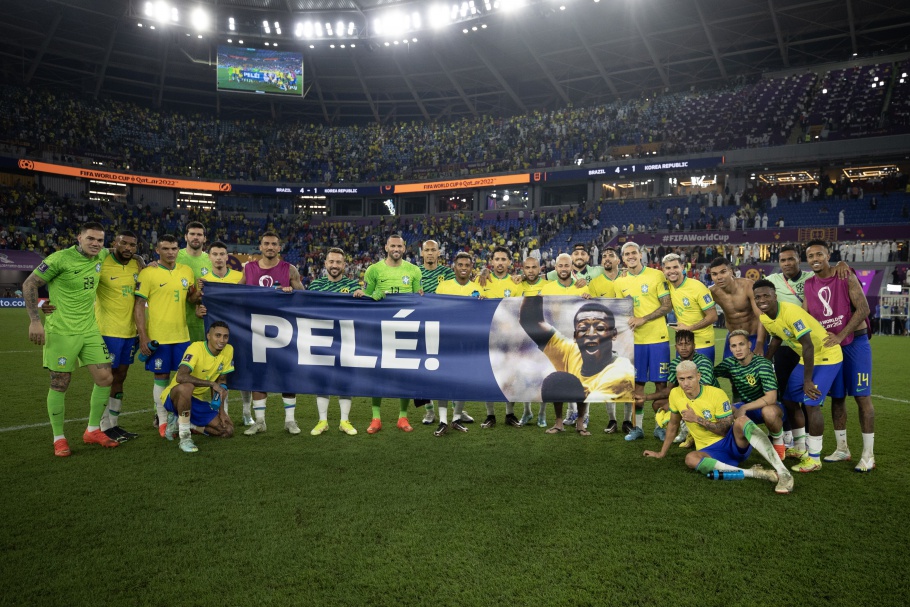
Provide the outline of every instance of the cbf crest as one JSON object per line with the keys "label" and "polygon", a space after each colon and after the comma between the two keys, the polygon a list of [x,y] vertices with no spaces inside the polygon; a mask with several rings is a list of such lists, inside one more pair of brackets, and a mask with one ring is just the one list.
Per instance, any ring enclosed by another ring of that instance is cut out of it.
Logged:
{"label": "cbf crest", "polygon": [[711,411],[708,409],[704,409],[702,413],[704,418],[704,419],[709,420],[711,419]]}
{"label": "cbf crest", "polygon": [[406,285],[409,285],[411,280],[409,275],[404,275],[402,278],[402,283]]}
{"label": "cbf crest", "polygon": [[511,297],[511,293],[512,293],[510,289],[505,289],[504,292],[504,297],[509,298],[507,297]]}
{"label": "cbf crest", "polygon": [[97,263],[95,266],[95,271],[96,273],[100,273],[101,269],[101,263]]}
{"label": "cbf crest", "polygon": [[690,302],[689,298],[685,297],[684,297],[682,301],[682,302],[685,307],[689,307],[690,306]]}
{"label": "cbf crest", "polygon": [[189,283],[188,284],[188,280],[186,278],[182,278],[184,279],[181,279],[181,283],[184,288],[187,288]]}
{"label": "cbf crest", "polygon": [[647,294],[649,291],[649,286],[646,284],[642,284],[641,287],[641,291],[643,294]]}

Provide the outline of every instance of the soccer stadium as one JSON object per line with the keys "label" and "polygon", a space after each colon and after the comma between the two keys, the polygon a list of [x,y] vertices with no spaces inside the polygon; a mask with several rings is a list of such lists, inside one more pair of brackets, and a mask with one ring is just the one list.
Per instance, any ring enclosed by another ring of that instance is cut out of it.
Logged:
{"label": "soccer stadium", "polygon": [[1,605],[447,605],[898,606],[910,595],[902,549],[910,483],[897,452],[910,431],[906,361],[910,334],[910,4],[892,0],[0,0],[0,360],[3,364]]}

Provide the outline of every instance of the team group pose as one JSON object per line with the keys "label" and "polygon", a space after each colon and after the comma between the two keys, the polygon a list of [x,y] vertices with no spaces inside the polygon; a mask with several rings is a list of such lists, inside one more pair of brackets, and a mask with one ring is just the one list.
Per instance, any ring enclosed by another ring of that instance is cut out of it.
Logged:
{"label": "team group pose", "polygon": [[[528,256],[513,276],[513,253],[501,245],[492,249],[491,270],[476,268],[473,254],[457,251],[449,268],[436,240],[422,242],[420,267],[405,260],[405,240],[393,233],[385,244],[386,257],[368,267],[361,282],[348,276],[345,250],[332,247],[325,252],[324,274],[309,285],[309,290],[377,300],[406,293],[493,299],[520,297],[519,325],[556,370],[543,379],[536,425],[547,428],[545,403],[554,401],[555,423],[545,431],[557,435],[573,422],[579,435],[588,436],[588,408],[591,402],[606,402],[610,420],[604,432],[616,433],[615,401],[628,403],[622,427],[626,442],[643,439],[644,403],[651,402],[661,450],[644,450],[644,456],[663,458],[674,443],[696,448],[685,456],[686,466],[715,478],[758,478],[774,481],[777,493],[791,493],[795,481],[782,460],[796,456],[795,472],[820,471],[824,417],[819,407],[830,394],[837,447],[824,462],[849,461],[852,457],[846,439],[846,396],[853,396],[859,408],[863,447],[856,471],[867,472],[875,468],[871,357],[866,320],[870,310],[857,279],[845,265],[830,266],[828,244],[812,240],[806,250],[812,272],[801,272],[795,248],[781,248],[781,273],[756,281],[735,277],[730,262],[721,256],[710,263],[711,288],[689,275],[679,255],[667,254],[661,261],[662,271],[643,265],[641,248],[633,241],[603,252],[602,266],[593,266],[583,243],[556,257],[554,270],[544,277],[538,257]],[[254,285],[289,292],[304,289],[297,268],[280,258],[281,242],[275,232],[262,233],[259,259],[246,264],[242,272],[229,268],[228,245],[217,240],[205,252],[205,225],[190,222],[182,251],[175,236],[163,235],[155,246],[158,259],[147,266],[136,255],[137,235],[118,231],[108,251],[103,226],[91,222],[81,228],[76,245],[47,257],[24,284],[30,340],[44,347],[43,365],[51,373],[47,401],[55,456],[68,457],[72,452],[63,430],[65,395],[72,371],[86,365],[94,381],[84,442],[111,448],[139,436],[118,426],[127,372],[136,354],[154,376],[153,401],[160,435],[189,453],[197,451],[191,433],[233,437],[226,380],[235,366],[229,326],[218,320],[204,330],[205,307],[201,300],[207,282]],[[450,425],[447,402],[416,401],[427,424],[437,423],[434,436],[468,431],[464,401],[456,401]],[[627,323],[634,336],[635,364],[613,351],[619,331],[612,313],[598,298],[631,297],[633,312]],[[562,335],[546,318],[542,297],[569,295],[591,300],[575,311],[573,336]],[[244,394],[243,420],[248,437],[264,432],[266,392]],[[730,329],[720,363],[715,364],[714,327],[720,308]],[[330,395],[316,395],[318,421],[309,434],[316,436],[327,432]],[[357,435],[350,419],[352,396],[339,395],[339,432]],[[300,434],[295,415],[296,395],[283,393],[286,431]],[[522,427],[535,421],[530,402],[519,420],[511,403],[506,404],[506,425]],[[381,431],[380,399],[374,397],[368,435]],[[754,449],[773,469],[739,467]],[[397,428],[409,433],[408,400],[401,398]],[[676,316],[675,357],[671,360],[667,314]],[[494,403],[486,403],[485,430],[496,426]],[[37,291],[45,286],[49,294],[43,324]],[[563,400],[573,397],[578,408],[563,419]],[[720,389],[716,377],[730,379],[733,399]]]}

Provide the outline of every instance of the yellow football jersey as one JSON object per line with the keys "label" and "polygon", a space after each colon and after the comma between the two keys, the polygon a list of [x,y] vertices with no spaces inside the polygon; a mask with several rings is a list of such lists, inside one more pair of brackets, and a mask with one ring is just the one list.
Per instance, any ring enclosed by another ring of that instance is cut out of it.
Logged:
{"label": "yellow football jersey", "polygon": [[545,278],[539,277],[537,281],[533,284],[528,283],[526,279],[516,286],[519,288],[518,294],[522,296],[536,296],[540,295],[543,288],[548,282]]}
{"label": "yellow football jersey", "polygon": [[138,336],[133,315],[135,295],[134,295],[139,273],[139,264],[135,258],[122,265],[111,253],[102,262],[95,304],[95,313],[99,329],[103,337],[132,338]]}
{"label": "yellow football jersey", "polygon": [[479,297],[483,290],[479,283],[473,280],[464,285],[460,284],[455,278],[439,282],[435,292],[436,294],[475,297]]}
{"label": "yellow football jersey", "polygon": [[148,301],[147,326],[149,338],[163,344],[179,343],[189,341],[189,331],[186,323],[185,308],[189,290],[194,284],[194,275],[192,269],[182,264],[175,264],[174,270],[169,270],[160,264],[156,267],[147,267],[140,272],[135,295]]}
{"label": "yellow football jersey", "polygon": [[[710,422],[715,422],[733,414],[733,409],[728,396],[723,390],[711,386],[701,385],[699,393],[695,399],[689,399],[681,387],[677,387],[671,390],[669,398],[669,408],[671,412],[681,414],[689,405],[698,416]],[[696,450],[701,450],[720,440],[725,437],[716,434],[695,423],[688,423],[687,427],[695,442]]]}
{"label": "yellow football jersey", "polygon": [[221,283],[228,284],[242,284],[244,280],[244,274],[241,272],[227,268],[227,272],[224,277],[219,277],[215,274],[214,270],[201,279],[205,282]]}
{"label": "yellow football jersey", "polygon": [[[190,344],[185,351],[180,364],[189,368],[193,377],[204,380],[214,382],[221,376],[230,373],[234,370],[233,363],[233,347],[229,344],[216,356],[209,351],[207,341],[198,341]],[[193,397],[210,403],[212,394],[210,387],[198,386],[193,389]],[[177,384],[177,378],[176,373],[170,383],[165,389],[161,396],[161,402],[167,399],[170,392]]]}
{"label": "yellow football jersey", "polygon": [[779,302],[779,311],[777,317],[773,320],[764,313],[760,315],[760,320],[768,333],[783,340],[784,345],[791,347],[794,351],[800,355],[800,363],[804,363],[802,355],[803,350],[798,338],[808,333],[814,346],[814,364],[819,365],[829,365],[842,362],[843,358],[841,347],[837,345],[830,347],[825,347],[824,342],[827,337],[827,332],[817,320],[799,306],[784,302]]}
{"label": "yellow football jersey", "polygon": [[539,295],[580,296],[590,293],[588,286],[582,287],[575,287],[575,281],[569,286],[564,286],[557,280],[548,282],[540,288]]}
{"label": "yellow football jersey", "polygon": [[[670,283],[668,283],[673,307],[678,321],[685,325],[690,326],[702,321],[705,315],[705,311],[715,306],[713,298],[707,287],[695,278],[685,277],[679,287],[675,287]],[[714,326],[710,325],[695,332],[695,348],[702,348],[715,346]]]}
{"label": "yellow football jersey", "polygon": [[499,278],[491,273],[487,278],[486,285],[483,290],[484,297],[488,299],[500,299],[514,296],[518,296],[520,287],[512,279],[511,275],[507,274],[504,278]]}
{"label": "yellow football jersey", "polygon": [[585,389],[587,402],[633,402],[635,368],[627,358],[616,356],[613,362],[593,376],[585,376],[581,374],[583,360],[577,344],[556,332],[542,350],[557,371],[568,372],[578,377]]}
{"label": "yellow football jersey", "polygon": [[617,298],[614,281],[609,278],[606,274],[601,274],[592,279],[589,284],[589,289],[592,295],[598,297]]}
{"label": "yellow football jersey", "polygon": [[[618,277],[614,282],[617,297],[633,297],[633,312],[635,317],[644,317],[660,308],[660,298],[669,296],[668,284],[665,277],[661,271],[644,266],[638,274],[628,273],[624,276]],[[667,342],[669,334],[665,317],[660,317],[642,325],[634,330],[634,344],[646,344]]]}

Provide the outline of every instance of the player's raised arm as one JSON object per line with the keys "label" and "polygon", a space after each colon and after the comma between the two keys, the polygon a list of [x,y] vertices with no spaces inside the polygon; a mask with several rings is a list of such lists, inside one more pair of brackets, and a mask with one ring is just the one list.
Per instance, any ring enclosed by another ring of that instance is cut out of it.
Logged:
{"label": "player's raised arm", "polygon": [[47,282],[32,272],[23,284],[23,295],[27,311],[30,319],[29,328],[29,340],[37,345],[43,345],[45,342],[45,331],[40,316],[40,311],[38,305],[38,289],[47,285]]}
{"label": "player's raised arm", "polygon": [[543,348],[550,340],[555,332],[555,329],[545,321],[543,313],[543,297],[526,297],[522,299],[519,314],[519,321],[521,326],[539,348]]}

